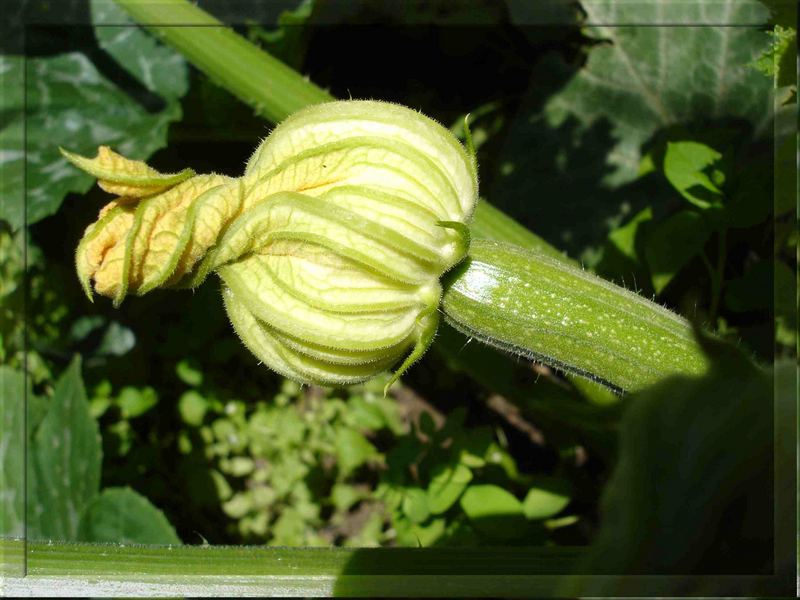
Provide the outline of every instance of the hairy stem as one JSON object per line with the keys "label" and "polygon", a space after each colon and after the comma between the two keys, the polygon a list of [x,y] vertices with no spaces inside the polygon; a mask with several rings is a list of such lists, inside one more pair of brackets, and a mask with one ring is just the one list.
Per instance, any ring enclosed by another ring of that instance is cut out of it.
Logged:
{"label": "hairy stem", "polygon": [[446,320],[462,332],[491,345],[595,380],[621,391],[634,391],[672,374],[700,374],[706,370],[706,359],[696,342],[689,323],[658,305],[562,261],[543,254],[496,242],[474,241],[469,259],[450,276],[442,304]]}

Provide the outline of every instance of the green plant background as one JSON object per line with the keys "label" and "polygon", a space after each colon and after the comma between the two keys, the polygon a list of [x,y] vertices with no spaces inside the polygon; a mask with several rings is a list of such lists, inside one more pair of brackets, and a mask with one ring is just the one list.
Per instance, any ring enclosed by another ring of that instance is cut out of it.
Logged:
{"label": "green plant background", "polygon": [[[732,3],[733,10],[708,17],[690,3],[653,2],[631,15],[609,0],[547,5],[555,25],[535,26],[527,2],[436,2],[400,10],[392,3],[287,2],[274,27],[258,24],[278,16],[257,14],[237,31],[339,97],[380,98],[416,107],[463,135],[463,116],[469,113],[479,159],[482,196],[595,273],[654,299],[714,331],[729,344],[705,342],[716,366],[704,381],[668,381],[621,399],[595,384],[500,354],[443,326],[432,351],[384,399],[381,380],[349,388],[300,387],[271,373],[240,345],[225,318],[216,281],[193,292],[159,291],[128,301],[119,309],[83,298],[71,263],[76,242],[105,199],[89,177],[66,165],[57,146],[90,155],[100,143],[166,171],[191,168],[236,175],[270,125],[150,34],[126,25],[126,15],[109,2],[64,3],[93,27],[30,27],[27,56],[3,55],[1,226],[3,424],[11,442],[28,441],[28,530],[29,538],[144,543],[383,546],[596,545],[594,563],[611,570],[672,563],[668,551],[642,551],[640,536],[710,523],[703,506],[737,508],[745,484],[752,509],[731,532],[711,523],[701,531],[700,547],[727,548],[744,535],[756,557],[728,551],[726,565],[766,565],[772,522],[758,460],[771,442],[771,385],[768,370],[775,361],[796,356],[796,188],[788,175],[795,145],[796,84],[787,79],[784,58],[797,52],[791,28],[769,27],[770,11],[757,0]],[[22,534],[21,456],[4,449],[0,484],[5,536]],[[678,23],[704,19],[749,27],[647,27],[667,10]],[[697,458],[696,467],[675,475],[681,447]],[[635,23],[622,28],[586,23]],[[725,425],[719,440],[708,434]],[[781,187],[773,196],[773,173]],[[712,461],[722,452],[730,463]]]}

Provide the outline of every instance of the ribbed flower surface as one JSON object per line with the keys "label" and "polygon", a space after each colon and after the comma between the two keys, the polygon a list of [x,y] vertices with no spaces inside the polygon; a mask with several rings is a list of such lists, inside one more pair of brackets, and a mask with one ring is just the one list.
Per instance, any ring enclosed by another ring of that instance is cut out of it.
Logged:
{"label": "ribbed flower surface", "polygon": [[103,148],[94,160],[64,153],[77,165],[98,177],[103,188],[125,194],[104,207],[98,220],[88,228],[77,250],[77,271],[88,294],[93,290],[120,303],[127,293],[141,294],[160,286],[196,286],[212,271],[222,277],[224,302],[236,332],[248,348],[269,367],[297,381],[339,385],[364,380],[405,359],[397,375],[425,352],[437,328],[441,275],[465,256],[468,244],[466,225],[477,201],[476,163],[451,133],[423,115],[402,106],[370,101],[347,101],[317,105],[296,113],[277,127],[258,147],[241,178],[181,173],[164,175]]}

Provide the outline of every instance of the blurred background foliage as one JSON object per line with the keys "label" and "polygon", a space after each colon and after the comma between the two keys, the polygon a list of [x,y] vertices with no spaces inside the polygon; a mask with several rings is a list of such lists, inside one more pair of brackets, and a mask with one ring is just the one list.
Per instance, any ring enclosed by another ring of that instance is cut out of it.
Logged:
{"label": "blurred background foliage", "polygon": [[[746,502],[745,537],[759,540],[753,555],[725,554],[735,564],[770,565],[771,497],[758,496],[772,481],[750,481],[748,501],[735,474],[745,453],[769,474],[770,426],[740,437],[738,426],[723,431],[725,410],[735,422],[772,414],[769,370],[775,361],[795,360],[797,243],[795,159],[797,97],[789,66],[796,55],[796,32],[783,4],[741,0],[727,14],[702,14],[699,3],[634,3],[628,15],[619,3],[607,1],[532,3],[516,0],[409,2],[286,1],[236,17],[238,31],[339,97],[390,99],[419,109],[463,135],[463,116],[469,114],[480,165],[481,194],[590,270],[656,300],[719,333],[727,357],[707,381],[668,381],[635,397],[619,398],[594,384],[499,354],[443,326],[433,350],[384,399],[381,380],[343,389],[302,387],[273,375],[243,348],[227,324],[215,281],[192,291],[156,291],[114,309],[102,300],[91,305],[81,294],[71,259],[78,239],[107,198],[59,156],[58,145],[89,155],[101,143],[169,172],[183,168],[237,175],[269,125],[143,30],[121,26],[126,16],[108,2],[64,2],[57,11],[92,25],[28,27],[24,58],[9,52],[0,58],[3,79],[0,250],[3,415],[6,428],[22,422],[12,399],[27,394],[30,454],[29,509],[33,537],[163,543],[382,546],[597,544],[635,548],[639,537],[703,522],[708,505]],[[12,493],[18,457],[4,451],[0,495],[8,511],[3,533],[20,532],[20,498]],[[677,479],[671,453],[695,441],[688,452],[702,460]],[[711,526],[702,533],[706,550],[735,544]],[[742,27],[647,27],[656,20],[690,23],[700,20]],[[15,7],[17,16],[28,9],[51,23],[53,7],[32,1]],[[66,493],[72,499],[64,522],[46,522]],[[76,432],[70,451],[49,455],[65,430]],[[630,566],[645,557],[610,551],[601,567],[614,557]],[[730,477],[709,478],[723,452]],[[65,489],[47,494],[43,482],[56,478]],[[631,515],[653,527],[633,531]],[[668,566],[672,557],[663,555],[651,565]]]}

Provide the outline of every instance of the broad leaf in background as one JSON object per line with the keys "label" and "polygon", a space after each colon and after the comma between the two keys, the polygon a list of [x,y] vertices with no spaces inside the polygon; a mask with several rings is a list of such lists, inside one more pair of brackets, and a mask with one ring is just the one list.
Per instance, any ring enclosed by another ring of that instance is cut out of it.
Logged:
{"label": "broad leaf in background", "polygon": [[84,541],[124,544],[128,543],[147,544],[182,544],[172,526],[161,511],[156,508],[145,498],[129,488],[106,488],[100,494],[87,508],[79,525],[78,539]]}
{"label": "broad leaf in background", "polygon": [[[169,124],[182,116],[178,99],[188,89],[188,71],[184,59],[174,51],[158,45],[148,34],[136,27],[103,27],[105,23],[133,24],[110,2],[92,2],[98,41],[138,83],[161,98],[164,107],[151,113],[126,92],[104,77],[84,54],[75,52],[48,57],[24,58],[15,56],[1,58],[0,71],[5,82],[22,81],[25,71],[26,105],[23,110],[20,94],[3,94],[2,114],[4,119],[0,133],[2,181],[0,187],[4,200],[0,217],[16,229],[24,223],[23,205],[27,210],[27,223],[32,224],[56,212],[65,196],[71,192],[84,193],[93,184],[92,178],[71,168],[58,151],[58,145],[79,153],[92,154],[99,145],[108,145],[129,156],[144,160],[165,144]],[[27,194],[23,196],[22,161],[25,160]],[[26,146],[24,154],[21,145],[23,122],[26,130]]]}
{"label": "broad leaf in background", "polygon": [[586,249],[598,247],[621,222],[650,205],[656,215],[672,198],[670,191],[649,177],[640,177],[639,167],[643,148],[659,134],[676,128],[690,126],[691,131],[709,131],[708,125],[734,127],[736,144],[748,144],[753,136],[769,134],[772,115],[772,81],[750,65],[770,44],[770,36],[759,28],[769,14],[757,0],[703,3],[656,0],[648,2],[619,2],[612,0],[588,0],[582,3],[587,16],[585,34],[594,40],[583,67],[545,58],[537,65],[515,117],[509,121],[505,137],[499,136],[488,162],[484,157],[483,194],[493,203],[517,216],[546,240],[592,266],[596,257]]}
{"label": "broad leaf in background", "polygon": [[0,219],[4,219],[17,226],[21,225],[24,195],[24,121],[21,117],[24,104],[24,75],[21,57],[0,56],[0,120]]}
{"label": "broad leaf in background", "polygon": [[0,537],[23,537],[25,532],[24,522],[25,500],[24,494],[25,476],[24,468],[25,418],[25,375],[2,364],[0,370]]}
{"label": "broad leaf in background", "polygon": [[[120,488],[108,488],[99,493],[102,453],[98,425],[91,415],[81,374],[81,361],[76,357],[57,382],[52,399],[44,402],[28,394],[28,420],[30,433],[28,456],[27,536],[31,539],[125,543],[179,544],[180,540],[164,515],[145,498],[133,490]],[[1,366],[4,399],[3,418],[21,420],[21,410],[16,415],[6,408],[24,408],[21,393],[22,375]],[[12,454],[1,454],[4,477],[0,481],[0,496],[4,507],[15,499],[9,496],[7,484],[14,486],[13,474],[22,468],[22,461],[15,472]],[[5,406],[9,386],[15,387],[15,394],[9,398],[16,401],[12,407]],[[10,523],[10,535],[18,535],[23,523]],[[11,436],[9,445],[16,440]]]}
{"label": "broad leaf in background", "polygon": [[[608,162],[616,168],[606,179],[607,184],[616,185],[635,179],[640,159],[640,147],[659,129],[681,122],[712,118],[739,117],[751,122],[756,132],[765,132],[771,118],[771,82],[747,66],[769,45],[769,36],[755,26],[763,24],[769,16],[765,7],[755,0],[729,0],[725,2],[673,2],[669,0],[623,3],[612,0],[584,0],[589,36],[600,42],[590,50],[586,65],[545,108],[546,117],[556,126],[572,115],[585,127],[604,119],[611,123],[615,145]],[[667,26],[643,26],[662,23]],[[641,23],[638,27],[625,24]]]}
{"label": "broad leaf in background", "polygon": [[[601,503],[601,528],[582,573],[611,574],[695,574],[726,573],[740,575],[773,572],[773,389],[771,373],[754,364],[742,351],[728,344],[708,338],[701,341],[713,362],[711,372],[702,378],[674,377],[632,396],[622,424],[619,461]],[[628,595],[636,585],[636,593],[642,594],[642,580],[633,583],[624,577],[575,578],[566,593],[571,596]],[[692,596],[742,595],[743,590],[735,589],[691,590]],[[690,594],[682,578],[671,578],[677,594]]]}
{"label": "broad leaf in background", "polygon": [[75,540],[83,510],[94,500],[99,488],[101,461],[101,444],[97,422],[91,417],[81,374],[80,360],[76,357],[58,381],[46,414],[33,434],[28,452],[28,536],[32,539],[50,539]]}
{"label": "broad leaf in background", "polygon": [[173,101],[183,96],[188,90],[188,75],[186,63],[180,54],[171,48],[158,43],[156,39],[134,24],[122,9],[111,0],[91,0],[90,5],[92,22],[95,28],[95,35],[101,48],[111,55],[115,61],[150,91],[169,101]]}

